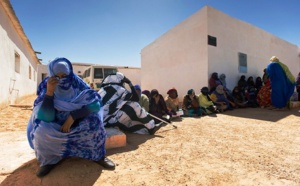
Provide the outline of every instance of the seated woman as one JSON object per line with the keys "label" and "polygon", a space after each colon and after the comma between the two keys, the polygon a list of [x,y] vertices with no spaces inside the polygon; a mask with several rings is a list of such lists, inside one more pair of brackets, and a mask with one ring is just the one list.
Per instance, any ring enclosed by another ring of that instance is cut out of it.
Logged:
{"label": "seated woman", "polygon": [[221,74],[219,78],[222,86],[224,87],[224,91],[225,91],[227,95],[231,95],[231,89],[230,91],[227,87],[226,76],[225,74]]}
{"label": "seated woman", "polygon": [[143,94],[147,96],[149,100],[150,98],[150,91],[148,90],[143,90],[142,93]]}
{"label": "seated woman", "polygon": [[[108,76],[103,80],[99,93],[102,98],[103,106],[104,127],[119,127],[121,130],[141,134],[153,134],[162,126],[161,123],[156,125],[154,121],[143,108],[139,105],[139,97],[136,92],[134,87],[129,79],[125,77],[122,73],[118,72],[116,74],[112,74]],[[128,84],[131,90],[130,92],[125,88],[124,83]]]}
{"label": "seated woman", "polygon": [[254,80],[252,76],[250,76],[247,81],[246,94],[246,98],[248,102],[247,105],[250,107],[256,108],[258,105],[256,101],[257,91],[257,89],[256,89]]}
{"label": "seated woman", "polygon": [[142,94],[140,85],[136,84],[138,85],[134,85],[135,90],[139,97],[139,103],[141,107],[145,109],[145,111],[149,112],[149,98],[146,96],[148,95]]}
{"label": "seated woman", "polygon": [[212,74],[209,80],[209,86],[210,92],[211,94],[214,90],[215,92],[215,90],[218,85],[222,85],[222,83],[219,78],[218,75],[218,74],[219,73],[216,72],[212,73]]}
{"label": "seated woman", "polygon": [[247,107],[247,101],[244,101],[243,98],[243,94],[237,86],[235,87],[234,88],[231,95],[232,95],[233,99],[233,101],[235,104],[236,105],[235,108],[243,108]]}
{"label": "seated woman", "polygon": [[271,107],[271,85],[270,80],[268,77],[265,81],[265,83],[259,91],[257,95],[257,103],[259,104],[260,108],[264,108]]}
{"label": "seated woman", "polygon": [[204,108],[205,109],[205,113],[208,114],[217,113],[219,112],[217,108],[214,104],[210,97],[209,92],[209,91],[208,87],[204,87],[201,89],[201,93],[198,95],[199,99],[200,107]]}
{"label": "seated woman", "polygon": [[169,95],[165,98],[165,101],[167,108],[172,114],[172,118],[179,117],[181,116],[179,115],[183,115],[183,112],[179,110],[180,107],[179,102],[178,93],[176,89],[175,88],[171,88],[173,89],[168,90],[167,94]]}
{"label": "seated woman", "polygon": [[92,160],[109,169],[115,169],[114,163],[105,157],[106,152],[105,148],[106,132],[103,124],[101,111],[101,99],[97,92],[91,89],[83,80],[73,73],[73,68],[69,60],[65,58],[57,58],[48,64],[48,70],[50,77],[45,78],[40,84],[38,88],[38,96],[34,102],[34,108],[30,119],[28,123],[27,131],[27,135],[30,147],[34,149],[37,159],[40,163],[40,168],[37,173],[37,177],[42,177],[48,174],[57,164],[61,160],[66,157],[78,157]]}
{"label": "seated woman", "polygon": [[[150,101],[149,109],[149,113],[163,120],[170,122],[171,116],[172,118],[172,114],[167,108],[166,103],[164,100],[163,96],[160,94],[159,94],[158,90],[154,89],[150,91],[150,98],[149,103]],[[155,118],[154,118],[156,122],[159,122],[159,120]]]}
{"label": "seated woman", "polygon": [[246,95],[246,91],[247,85],[246,76],[244,75],[242,75],[239,80],[238,83],[238,85],[237,85],[239,89],[239,90],[242,94],[243,101],[247,101]]}
{"label": "seated woman", "polygon": [[196,96],[194,91],[193,89],[189,89],[183,100],[183,104],[182,108],[184,112],[184,116],[192,117],[195,116],[203,116],[201,115],[205,113],[205,110],[201,109],[199,102],[198,96]]}
{"label": "seated woman", "polygon": [[218,85],[216,88],[216,90],[211,94],[211,98],[214,103],[221,112],[225,111],[226,110],[231,110],[235,107],[235,103],[234,103],[227,99],[227,98],[222,85]]}
{"label": "seated woman", "polygon": [[263,83],[261,77],[258,76],[256,79],[255,83],[255,87],[257,90],[257,92],[260,90],[263,85]]}

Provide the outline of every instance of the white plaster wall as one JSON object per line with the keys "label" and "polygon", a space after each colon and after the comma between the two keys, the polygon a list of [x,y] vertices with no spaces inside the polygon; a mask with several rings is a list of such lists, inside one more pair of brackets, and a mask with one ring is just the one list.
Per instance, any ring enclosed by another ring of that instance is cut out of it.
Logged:
{"label": "white plaster wall", "polygon": [[[166,95],[167,90],[173,87],[177,88],[180,97],[183,97],[188,89],[193,88],[197,94],[202,86],[208,86],[208,80],[213,72],[223,73],[226,74],[227,86],[231,89],[236,85],[241,75],[256,77],[263,75],[263,70],[268,65],[270,57],[275,55],[284,63],[288,66],[294,76],[296,76],[300,70],[300,62],[299,47],[281,39],[263,30],[252,25],[229,16],[209,6],[206,6],[170,30],[150,44],[141,50],[141,82],[143,90],[158,89],[161,94]],[[239,72],[238,52],[247,54],[247,59],[248,71],[244,74]],[[207,44],[207,35],[217,37],[217,47],[211,46]]]}
{"label": "white plaster wall", "polygon": [[[255,78],[263,75],[263,70],[268,64],[271,57],[275,55],[284,63],[288,66],[292,73],[296,76],[299,71],[299,66],[298,47],[295,45],[287,42],[259,28],[247,23],[231,17],[213,8],[208,7],[208,34],[217,37],[217,47],[209,46],[208,53],[209,58],[208,61],[209,66],[208,71],[209,78],[213,72],[218,72],[219,74],[226,73],[227,85],[231,90],[236,85],[241,75],[245,75],[247,77],[252,76]],[[239,73],[238,67],[238,51],[247,54],[247,58],[248,72],[244,74]]]}
{"label": "white plaster wall", "polygon": [[42,79],[42,74],[47,74],[48,77],[48,70],[47,65],[43,64],[39,64],[37,67],[38,71],[37,69],[37,75],[38,73],[37,78],[37,86],[36,84],[37,88],[40,83],[41,83]]}
{"label": "white plaster wall", "polygon": [[193,88],[199,94],[201,86],[208,81],[207,76],[208,69],[207,62],[207,24],[206,20],[207,10],[205,6],[204,8],[194,14],[164,34],[146,47],[141,50],[141,85],[143,90],[147,89],[148,90],[157,89],[164,97],[170,88],[175,87],[178,91],[180,99],[184,97],[189,89]]}
{"label": "white plaster wall", "polygon": [[[9,104],[14,104],[18,102],[22,97],[30,95],[35,93],[36,89],[37,71],[37,67],[30,55],[29,51],[27,49],[17,33],[5,12],[2,6],[0,6],[0,61],[1,59],[0,66],[1,71],[0,76],[1,81],[0,84],[0,108]],[[20,55],[20,73],[15,73],[15,51]],[[32,79],[29,79],[29,66],[32,67],[31,71],[31,75]]]}

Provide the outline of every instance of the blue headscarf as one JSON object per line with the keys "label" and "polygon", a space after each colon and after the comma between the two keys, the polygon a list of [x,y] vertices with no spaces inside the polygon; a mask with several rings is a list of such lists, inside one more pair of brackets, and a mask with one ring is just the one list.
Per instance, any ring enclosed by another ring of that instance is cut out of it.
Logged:
{"label": "blue headscarf", "polygon": [[[59,83],[56,87],[54,94],[54,106],[57,110],[66,111],[70,111],[78,109],[97,100],[101,101],[100,95],[94,90],[90,89],[89,85],[84,82],[80,77],[73,73],[73,68],[71,63],[68,59],[64,58],[56,58],[48,64],[48,71],[50,76],[54,76],[58,73],[62,72],[66,74],[67,76],[63,78],[59,79]],[[40,84],[37,92],[38,96],[34,103],[34,107],[35,106],[42,101],[47,89],[47,82],[50,77],[46,77]]]}
{"label": "blue headscarf", "polygon": [[71,63],[68,59],[64,58],[56,58],[56,59],[50,62],[48,66],[48,72],[50,76],[51,77],[56,75],[59,73],[63,73],[67,75],[66,77],[59,79],[59,83],[55,90],[54,94],[55,96],[56,97],[61,100],[68,101],[74,97],[76,93],[75,94],[74,89],[70,88],[75,77],[74,73],[73,72],[73,68]]}
{"label": "blue headscarf", "polygon": [[141,91],[141,89],[140,85],[136,84],[135,86],[134,84],[134,88],[137,90]]}

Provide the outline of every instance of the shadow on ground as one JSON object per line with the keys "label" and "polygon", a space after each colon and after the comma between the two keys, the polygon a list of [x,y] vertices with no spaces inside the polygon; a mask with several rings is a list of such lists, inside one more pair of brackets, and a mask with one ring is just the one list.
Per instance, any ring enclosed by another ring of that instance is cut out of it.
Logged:
{"label": "shadow on ground", "polygon": [[231,111],[227,111],[221,114],[223,114],[231,116],[241,117],[245,118],[261,120],[267,121],[276,122],[284,118],[292,115],[300,117],[300,108],[294,108],[290,110],[286,110],[280,111],[272,110],[257,108],[245,108],[243,109],[235,109]]}
{"label": "shadow on ground", "polygon": [[33,186],[38,185],[65,185],[80,186],[84,185],[88,186],[92,186],[100,176],[102,172],[103,168],[99,165],[94,162],[85,159],[77,158],[67,158],[61,162],[46,176],[42,178],[37,178],[36,173],[39,167],[39,162],[35,159],[31,160],[21,166],[11,173],[0,185],[2,186],[9,185],[20,186],[29,185]]}

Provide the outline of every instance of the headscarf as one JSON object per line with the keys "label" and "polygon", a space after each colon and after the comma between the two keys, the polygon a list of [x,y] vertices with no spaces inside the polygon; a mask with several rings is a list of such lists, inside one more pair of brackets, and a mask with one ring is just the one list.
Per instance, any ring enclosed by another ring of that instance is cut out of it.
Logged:
{"label": "headscarf", "polygon": [[219,77],[219,79],[224,87],[226,87],[226,75],[225,74],[221,74]]}
{"label": "headscarf", "polygon": [[[56,110],[63,111],[71,111],[79,109],[86,105],[87,105],[95,101],[101,101],[101,97],[97,93],[97,92],[90,88],[89,85],[84,82],[80,77],[73,73],[73,68],[71,63],[68,59],[64,58],[56,58],[48,64],[48,71],[50,76],[53,76],[60,72],[69,72],[66,77],[60,79],[58,84],[54,92],[54,106]],[[37,91],[38,96],[34,103],[34,107],[41,102],[42,102],[47,90],[47,82],[50,77],[46,77],[40,84]]]}
{"label": "headscarf", "polygon": [[135,86],[134,84],[134,88],[137,90],[141,91],[141,89],[140,85],[136,84]]}
{"label": "headscarf", "polygon": [[72,84],[74,77],[73,68],[69,60],[65,58],[56,58],[55,60],[51,61],[48,65],[48,72],[51,77],[56,75],[59,73],[65,73],[67,76],[63,78],[59,79],[59,81],[58,85],[57,85],[54,93],[55,97],[56,97],[61,100],[67,101],[73,98],[75,95],[74,89],[70,88]]}
{"label": "headscarf", "polygon": [[189,89],[187,93],[189,95],[190,95],[195,91],[193,89]]}
{"label": "headscarf", "polygon": [[49,73],[52,73],[49,75],[53,76],[61,72],[67,75],[71,74],[70,73],[70,69],[68,63],[67,63],[63,61],[57,61],[55,64],[54,62],[52,66],[50,66],[48,67],[52,69],[49,69]]}
{"label": "headscarf", "polygon": [[172,88],[168,90],[167,93],[167,94],[171,94],[173,91],[176,92],[178,91],[174,88]]}
{"label": "headscarf", "polygon": [[300,71],[297,77],[296,84],[299,85],[300,85]]}
{"label": "headscarf", "polygon": [[273,56],[270,58],[270,62],[275,62],[279,64],[283,70],[287,77],[290,81],[291,83],[295,83],[295,78],[291,73],[286,65],[279,61],[279,59],[275,56]]}
{"label": "headscarf", "polygon": [[138,95],[140,98],[142,94],[140,85],[136,84],[135,86],[134,84],[134,89],[137,91],[139,91]]}
{"label": "headscarf", "polygon": [[153,98],[154,95],[159,95],[159,93],[157,89],[153,89],[152,91],[151,89],[150,95],[150,99],[154,99]]}
{"label": "headscarf", "polygon": [[217,72],[213,72],[211,76],[212,79],[219,80],[218,75],[218,73]]}
{"label": "headscarf", "polygon": [[149,90],[146,90],[142,91],[142,94],[146,95],[149,99],[150,97],[150,91]]}
{"label": "headscarf", "polygon": [[169,89],[167,93],[170,97],[170,95],[173,91],[176,95],[175,96],[176,99],[178,97],[178,93],[176,89],[174,88],[170,89]]}
{"label": "headscarf", "polygon": [[218,85],[216,88],[216,92],[219,94],[224,94],[224,90],[222,85]]}
{"label": "headscarf", "polygon": [[252,76],[248,77],[247,81],[247,85],[250,86],[254,86],[255,84]]}
{"label": "headscarf", "polygon": [[202,87],[201,90],[200,90],[203,95],[206,96],[209,101],[212,101],[209,95],[209,88],[207,87]]}
{"label": "headscarf", "polygon": [[209,94],[209,90],[208,87],[204,87],[200,90],[202,94],[207,95]]}
{"label": "headscarf", "polygon": [[101,87],[103,87],[107,85],[111,85],[115,84],[116,85],[123,86],[123,80],[125,76],[122,73],[118,72],[115,74],[111,74],[105,78],[102,82]]}

